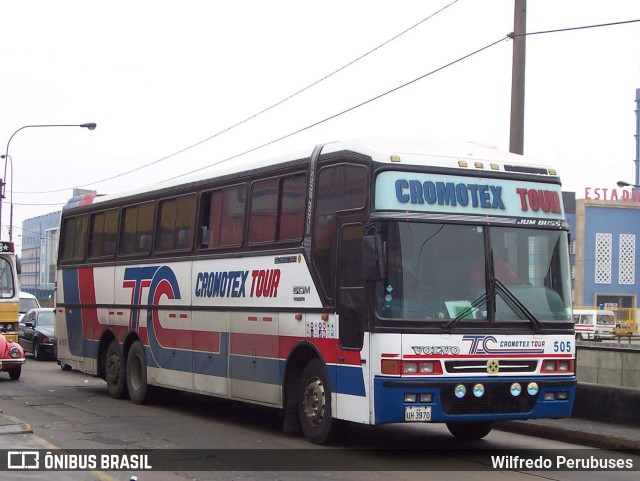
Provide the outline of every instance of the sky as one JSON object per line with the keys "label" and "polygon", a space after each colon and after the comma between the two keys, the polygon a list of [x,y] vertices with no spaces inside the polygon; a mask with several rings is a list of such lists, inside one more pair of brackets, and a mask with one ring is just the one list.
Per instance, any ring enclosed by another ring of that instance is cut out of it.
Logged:
{"label": "sky", "polygon": [[[395,2],[372,0],[325,0],[321,2],[242,0],[112,0],[108,2],[24,0],[0,3],[0,149],[4,155],[13,132],[26,125],[98,123],[94,131],[76,127],[28,128],[18,131],[9,144],[10,163],[6,166],[7,190],[2,206],[2,238],[7,240],[10,206],[13,202],[13,239],[19,246],[23,220],[59,210],[77,186],[108,194],[152,184],[221,162],[234,165],[312,148],[319,143],[365,137],[420,138],[458,142],[473,141],[509,150],[512,42],[504,37],[513,30],[515,0],[403,0]],[[535,161],[556,167],[564,187],[583,199],[586,187],[614,189],[618,180],[635,181],[636,89],[640,89],[640,22],[621,25],[527,36],[524,153]],[[640,3],[636,0],[528,0],[527,32],[535,32],[640,19]],[[330,120],[324,120],[421,77],[409,85]],[[501,39],[497,44],[435,73],[427,74]],[[243,156],[235,156],[283,137],[287,137]]]}

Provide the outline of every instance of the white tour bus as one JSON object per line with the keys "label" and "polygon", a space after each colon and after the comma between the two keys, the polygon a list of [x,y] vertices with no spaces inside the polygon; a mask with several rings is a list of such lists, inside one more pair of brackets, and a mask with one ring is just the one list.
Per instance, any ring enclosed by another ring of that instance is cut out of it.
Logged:
{"label": "white tour bus", "polygon": [[355,141],[328,143],[305,152],[241,169],[233,166],[127,193],[76,198],[62,211],[56,299],[58,354],[61,365],[103,377],[112,396],[144,404],[161,388],[171,388],[281,408],[286,430],[300,426],[311,443],[328,443],[343,421],[373,425],[389,423],[445,423],[456,438],[477,439],[487,435],[497,420],[570,417],[575,393],[575,344],[567,240],[560,181],[555,171],[520,156],[470,144],[450,145],[418,141]]}

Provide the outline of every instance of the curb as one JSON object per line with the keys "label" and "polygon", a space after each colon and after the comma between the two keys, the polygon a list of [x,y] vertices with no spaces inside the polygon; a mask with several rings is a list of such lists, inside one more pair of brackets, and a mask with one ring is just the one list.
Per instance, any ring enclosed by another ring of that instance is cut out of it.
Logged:
{"label": "curb", "polygon": [[601,449],[624,451],[629,450],[640,450],[640,439],[635,439],[627,438],[617,435],[605,434],[601,432],[589,432],[581,430],[577,430],[566,427],[559,427],[530,423],[526,421],[509,421],[507,422],[496,423],[495,428],[502,431],[535,436],[541,438],[550,439],[563,442],[580,444],[591,447]]}
{"label": "curb", "polygon": [[11,416],[6,415],[0,412],[0,435],[21,434],[32,434],[33,432],[32,428],[29,424]]}

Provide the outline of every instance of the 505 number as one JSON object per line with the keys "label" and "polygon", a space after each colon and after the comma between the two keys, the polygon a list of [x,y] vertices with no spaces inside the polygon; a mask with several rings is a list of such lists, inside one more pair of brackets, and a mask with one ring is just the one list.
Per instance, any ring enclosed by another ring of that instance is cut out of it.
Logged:
{"label": "505 number", "polygon": [[555,341],[554,344],[554,352],[568,353],[572,351],[571,341]]}

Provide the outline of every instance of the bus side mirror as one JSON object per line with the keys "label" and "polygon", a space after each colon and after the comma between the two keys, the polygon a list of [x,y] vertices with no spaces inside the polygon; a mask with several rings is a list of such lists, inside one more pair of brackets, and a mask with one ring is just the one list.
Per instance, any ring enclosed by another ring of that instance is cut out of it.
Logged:
{"label": "bus side mirror", "polygon": [[385,256],[383,243],[380,235],[369,235],[363,237],[363,259],[364,277],[366,281],[379,281],[386,278],[386,256]]}
{"label": "bus side mirror", "polygon": [[17,256],[16,259],[16,270],[17,274],[21,274],[21,263],[19,258]]}

